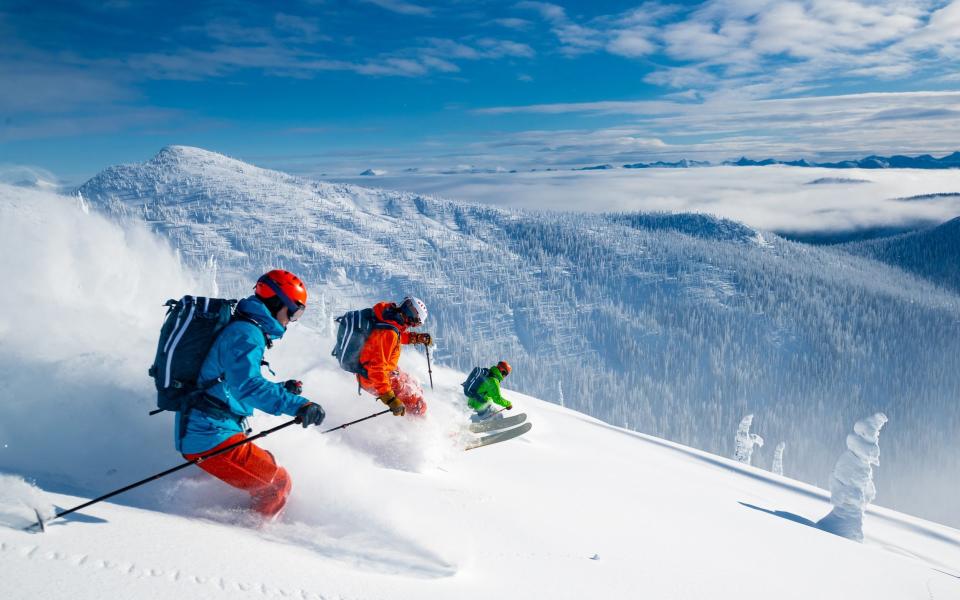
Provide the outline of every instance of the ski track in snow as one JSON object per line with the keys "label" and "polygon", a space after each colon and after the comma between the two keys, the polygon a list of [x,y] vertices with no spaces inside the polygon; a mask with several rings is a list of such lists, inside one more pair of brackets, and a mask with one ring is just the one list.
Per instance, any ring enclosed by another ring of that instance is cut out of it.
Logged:
{"label": "ski track in snow", "polygon": [[239,592],[249,596],[292,598],[301,598],[305,600],[350,600],[343,595],[325,595],[321,593],[298,588],[281,588],[255,581],[237,581],[214,575],[194,573],[177,568],[161,568],[144,566],[135,563],[95,557],[88,554],[72,554],[58,551],[41,544],[33,544],[18,546],[0,542],[0,552],[8,558],[47,561],[68,565],[85,570],[108,571],[136,579],[161,578],[176,584],[206,586],[212,590],[234,595]]}

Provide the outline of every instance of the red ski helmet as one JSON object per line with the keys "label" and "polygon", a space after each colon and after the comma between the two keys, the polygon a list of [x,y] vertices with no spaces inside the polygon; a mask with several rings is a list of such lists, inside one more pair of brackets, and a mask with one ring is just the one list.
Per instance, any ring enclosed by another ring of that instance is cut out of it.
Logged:
{"label": "red ski helmet", "polygon": [[505,361],[501,359],[496,366],[503,376],[505,377],[510,374],[511,370],[511,366]]}
{"label": "red ski helmet", "polygon": [[307,290],[302,280],[295,275],[285,270],[276,269],[269,272],[259,278],[255,287],[255,294],[260,298],[265,300],[271,298],[277,297],[288,310],[289,321],[296,321],[304,312],[307,301]]}

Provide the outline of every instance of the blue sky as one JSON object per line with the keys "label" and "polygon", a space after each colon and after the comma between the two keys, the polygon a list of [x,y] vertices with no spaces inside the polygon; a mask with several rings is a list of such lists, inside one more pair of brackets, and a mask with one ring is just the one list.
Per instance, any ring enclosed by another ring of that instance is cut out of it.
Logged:
{"label": "blue sky", "polygon": [[306,0],[277,3],[237,2],[0,2],[0,165],[36,165],[68,180],[80,180],[111,164],[144,160],[167,144],[195,145],[271,167],[306,173],[351,173],[370,167],[396,171],[406,168],[451,169],[465,166],[520,168],[680,158],[719,160],[741,155],[791,157],[856,156],[874,152],[947,153],[960,145],[960,0],[879,2],[844,0],[661,2],[588,2],[372,0]]}

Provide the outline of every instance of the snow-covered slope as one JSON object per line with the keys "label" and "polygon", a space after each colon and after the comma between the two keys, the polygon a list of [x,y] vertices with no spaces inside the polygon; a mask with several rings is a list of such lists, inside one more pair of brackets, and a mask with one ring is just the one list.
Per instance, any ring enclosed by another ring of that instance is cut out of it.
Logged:
{"label": "snow-covered slope", "polygon": [[[432,308],[431,330],[438,335],[437,361],[462,371],[505,357],[515,366],[511,384],[519,389],[615,423],[729,456],[737,423],[744,414],[755,413],[757,430],[772,443],[755,456],[760,465],[768,464],[776,442],[787,442],[786,474],[824,485],[849,422],[880,409],[892,417],[887,443],[893,452],[879,483],[884,503],[956,524],[960,518],[943,500],[960,477],[958,447],[960,375],[953,362],[960,351],[960,297],[874,261],[796,244],[732,222],[701,215],[597,215],[512,211],[438,200],[412,194],[309,181],[263,169],[195,148],[169,147],[147,163],[109,168],[80,189],[94,207],[121,219],[146,222],[159,232],[223,295],[245,294],[253,278],[271,265],[298,271],[309,283],[313,299],[307,322],[328,332],[332,316],[359,305],[412,293],[424,298]],[[323,346],[310,351],[320,361],[328,350]]]}
{"label": "snow-covered slope", "polygon": [[[824,491],[755,468],[610,425],[571,410],[507,391],[535,425],[524,438],[467,453],[456,448],[464,413],[458,388],[464,374],[439,367],[426,421],[382,417],[329,435],[289,428],[262,442],[294,476],[294,492],[282,522],[258,527],[236,508],[244,498],[195,469],[150,484],[50,526],[44,535],[19,531],[32,514],[20,499],[66,507],[176,463],[169,416],[147,417],[154,395],[145,371],[163,311],[159,300],[186,286],[210,291],[180,267],[174,255],[137,226],[122,228],[61,197],[0,186],[0,237],[7,260],[0,265],[3,281],[20,282],[19,293],[1,299],[0,399],[0,597],[5,599],[198,598],[417,598],[744,598],[960,598],[960,531],[876,507],[868,512],[863,546],[804,525],[831,510]],[[356,395],[353,380],[316,349],[331,344],[324,331],[297,325],[270,352],[278,379],[301,375],[307,396],[324,401],[330,426],[376,411],[378,403]],[[39,499],[9,474],[28,477],[45,490]],[[420,373],[426,365],[416,354],[407,354],[403,367]],[[258,431],[280,421],[260,415],[251,423]],[[894,457],[881,440],[881,469]]]}
{"label": "snow-covered slope", "polygon": [[863,242],[841,245],[839,249],[878,260],[919,275],[947,288],[960,292],[960,216],[937,227],[915,232]]}
{"label": "snow-covered slope", "polygon": [[[457,456],[417,474],[373,466],[335,477],[337,489],[320,498],[308,496],[310,489],[334,483],[326,475],[345,467],[334,464],[341,440],[322,441],[309,432],[288,432],[288,439],[264,444],[286,462],[299,452],[312,451],[319,468],[297,472],[293,507],[283,522],[256,529],[222,523],[228,516],[191,517],[113,504],[99,505],[41,535],[0,528],[0,580],[9,600],[66,597],[76,600],[123,597],[140,599],[245,598],[443,599],[706,598],[850,599],[960,598],[960,532],[879,508],[867,514],[867,541],[861,545],[816,529],[804,520],[816,520],[830,509],[823,491],[720,458],[606,425],[571,411],[518,395],[517,401],[531,416],[536,428],[520,440]],[[337,497],[364,494],[364,505],[346,512]],[[56,495],[50,499],[65,507],[82,498]],[[183,484],[200,485],[201,474]],[[443,386],[454,385],[453,376],[443,378]]]}

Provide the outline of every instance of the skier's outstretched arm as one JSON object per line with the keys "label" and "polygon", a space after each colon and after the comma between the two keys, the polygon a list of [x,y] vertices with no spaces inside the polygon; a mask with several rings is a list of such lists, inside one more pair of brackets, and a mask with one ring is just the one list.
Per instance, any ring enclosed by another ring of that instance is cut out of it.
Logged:
{"label": "skier's outstretched arm", "polygon": [[[226,375],[225,384],[229,387],[230,391],[238,400],[262,411],[276,415],[284,414],[294,416],[301,405],[307,402],[306,398],[288,392],[282,383],[271,382],[265,379],[261,372],[261,363],[263,356],[263,348],[249,341],[235,343],[228,351],[232,355],[232,360],[226,361]],[[238,382],[234,386],[231,382]]]}

